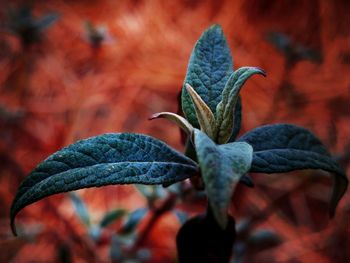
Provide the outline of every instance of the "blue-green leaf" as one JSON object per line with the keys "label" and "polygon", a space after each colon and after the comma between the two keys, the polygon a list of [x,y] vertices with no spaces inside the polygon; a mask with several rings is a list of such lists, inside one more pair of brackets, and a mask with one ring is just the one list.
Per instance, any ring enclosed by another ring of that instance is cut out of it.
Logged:
{"label": "blue-green leaf", "polygon": [[139,183],[142,184],[171,184],[185,179],[189,177],[197,170],[195,162],[162,142],[149,136],[138,134],[121,133],[117,134],[106,134],[79,141],[55,153],[40,164],[28,175],[19,188],[11,208],[11,225],[15,234],[14,220],[15,216],[24,207],[50,195],[90,187],[98,187],[106,185]]}
{"label": "blue-green leaf", "polygon": [[276,124],[274,125],[268,125],[257,128],[243,135],[238,141],[244,141],[252,145],[254,151],[251,172],[268,173],[274,173],[289,172],[294,170],[307,169],[321,169],[335,174],[333,191],[330,204],[330,215],[333,216],[337,205],[347,189],[348,181],[345,171],[336,163],[320,140],[309,131],[304,128],[288,124]]}
{"label": "blue-green leaf", "polygon": [[195,130],[194,135],[195,145],[197,156],[209,203],[215,218],[220,226],[224,229],[226,228],[228,217],[228,209],[233,192],[235,187],[240,180],[241,176],[245,174],[249,170],[252,158],[252,148],[246,143],[234,143],[218,146],[204,133],[196,129]]}
{"label": "blue-green leaf", "polygon": [[234,126],[235,108],[237,101],[239,97],[239,93],[244,84],[249,78],[255,74],[260,74],[265,76],[265,72],[259,68],[253,67],[242,67],[237,70],[233,72],[228,80],[222,93],[222,99],[217,106],[216,111],[216,116],[218,131],[218,136],[217,141],[219,144],[223,144],[227,142],[231,137]]}
{"label": "blue-green leaf", "polygon": [[134,231],[140,222],[144,217],[148,211],[148,208],[146,208],[142,207],[144,208],[139,208],[135,210],[130,213],[127,219],[123,225],[121,229],[121,233],[124,234],[129,234]]}
{"label": "blue-green leaf", "polygon": [[88,227],[90,227],[91,223],[90,216],[89,212],[84,202],[83,201],[78,195],[74,193],[70,193],[69,196],[72,201],[73,204],[76,212],[79,217],[84,224]]}
{"label": "blue-green leaf", "polygon": [[247,143],[243,142],[234,142],[230,143],[221,145],[218,146],[219,150],[229,159],[229,162],[233,171],[235,175],[239,175],[239,177],[248,172],[251,167],[251,165],[253,157],[253,150],[252,146]]}
{"label": "blue-green leaf", "polygon": [[187,83],[192,86],[202,99],[208,105],[212,112],[215,112],[216,107],[221,99],[221,94],[227,81],[233,70],[233,64],[231,54],[225,38],[222,29],[219,25],[214,25],[205,31],[197,42],[191,54],[182,92],[182,109],[188,121],[195,127],[199,128],[199,124],[196,115],[191,99],[185,87],[186,82]]}
{"label": "blue-green leaf", "polygon": [[239,95],[234,111],[234,124],[231,136],[228,142],[234,142],[236,139],[239,133],[241,128],[242,118],[242,103],[241,98]]}
{"label": "blue-green leaf", "polygon": [[118,208],[120,209],[116,209],[109,211],[104,215],[99,224],[102,228],[106,227],[111,224],[117,220],[121,218],[126,214],[126,210],[124,209]]}

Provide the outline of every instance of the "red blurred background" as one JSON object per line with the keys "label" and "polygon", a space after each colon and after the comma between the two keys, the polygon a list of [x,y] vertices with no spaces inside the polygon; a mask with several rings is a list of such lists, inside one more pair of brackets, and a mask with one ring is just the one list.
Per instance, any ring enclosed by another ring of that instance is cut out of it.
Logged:
{"label": "red blurred background", "polygon": [[[48,0],[44,1],[1,1],[0,70],[0,262],[117,262],[109,253],[113,238],[121,223],[116,222],[103,231],[103,237],[97,242],[91,239],[73,207],[67,194],[56,195],[31,206],[20,213],[17,223],[23,234],[15,239],[9,231],[9,209],[19,183],[39,162],[58,149],[79,139],[107,132],[133,132],[149,134],[167,142],[182,151],[179,129],[172,124],[162,120],[147,121],[152,113],[163,111],[177,112],[177,98],[183,82],[190,53],[201,33],[213,23],[221,24],[233,54],[235,68],[242,66],[259,66],[267,72],[268,78],[255,77],[249,80],[242,92],[243,108],[243,124],[242,133],[261,124],[287,122],[305,126],[318,135],[346,168],[350,160],[350,28],[350,2],[346,0],[327,1],[317,0],[286,0],[282,1],[256,0],[221,1],[217,0],[145,1],[140,0],[126,1],[68,1]],[[249,233],[266,228],[280,241],[269,246],[269,238],[252,246],[245,237],[241,237],[247,252],[242,258],[244,262],[350,262],[349,193],[341,202],[334,220],[329,220],[327,210],[331,184],[330,178],[320,171],[303,171],[296,173],[269,175],[253,175],[256,185],[254,189],[239,187],[233,198],[232,213],[241,225],[250,220],[254,222],[248,226]],[[132,186],[110,186],[77,191],[78,195],[88,207],[92,221],[97,221],[107,210],[122,207],[129,211],[147,206],[147,200]],[[143,262],[176,262],[175,236],[180,224],[172,212],[165,212],[155,223],[140,246],[150,253]],[[58,15],[58,19],[44,30],[37,39],[23,41],[23,31],[10,26],[21,18],[11,16],[11,11],[19,14],[24,5],[30,4],[33,20],[53,12]],[[180,198],[175,206],[190,215],[203,211],[205,202],[200,198]],[[152,215],[152,208],[135,231],[142,234]],[[238,256],[241,252],[238,244],[234,250]],[[235,256],[231,262],[239,262],[240,258]],[[167,198],[159,197],[160,203]]]}

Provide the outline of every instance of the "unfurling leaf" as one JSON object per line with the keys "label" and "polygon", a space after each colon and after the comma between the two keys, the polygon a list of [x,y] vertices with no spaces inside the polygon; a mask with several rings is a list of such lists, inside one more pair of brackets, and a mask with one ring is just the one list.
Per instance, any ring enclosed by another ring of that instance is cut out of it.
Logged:
{"label": "unfurling leaf", "polygon": [[183,117],[177,114],[169,112],[161,112],[159,113],[154,114],[150,117],[150,121],[151,120],[158,118],[165,118],[175,123],[176,124],[188,134],[188,135],[192,133],[193,129],[193,126]]}
{"label": "unfurling leaf", "polygon": [[210,109],[201,98],[189,84],[186,84],[186,89],[192,99],[196,114],[198,122],[199,122],[201,130],[205,132],[208,136],[214,140],[216,136],[216,123],[214,115]]}
{"label": "unfurling leaf", "polygon": [[230,50],[228,46],[222,30],[219,25],[214,25],[204,32],[196,44],[191,55],[185,79],[181,97],[182,105],[182,109],[187,119],[194,127],[199,128],[199,124],[196,115],[195,110],[190,97],[185,87],[185,84],[190,84],[208,106],[213,113],[221,99],[221,94],[228,79],[232,72],[233,65]]}
{"label": "unfurling leaf", "polygon": [[243,141],[249,143],[254,149],[252,166],[249,172],[268,173],[274,173],[289,172],[294,170],[309,169],[321,169],[335,174],[333,191],[330,204],[330,215],[333,216],[337,205],[347,189],[348,181],[344,170],[336,163],[320,140],[309,131],[301,127],[288,124],[277,124],[273,125],[268,125],[257,128],[243,135],[238,141]]}
{"label": "unfurling leaf", "polygon": [[22,208],[43,198],[55,194],[90,187],[97,187],[106,185],[139,183],[146,184],[169,184],[184,180],[189,177],[197,170],[196,163],[187,157],[173,149],[164,143],[152,137],[138,134],[120,133],[118,134],[106,134],[79,141],[55,153],[40,164],[29,174],[20,186],[11,207],[11,224],[13,232],[15,233],[14,219],[16,215]]}
{"label": "unfurling leaf", "polygon": [[236,185],[240,180],[240,179],[250,168],[252,157],[252,149],[248,144],[234,143],[221,146],[217,146],[206,134],[196,129],[195,130],[194,135],[195,141],[195,145],[197,156],[209,203],[215,218],[220,226],[221,226],[224,230],[227,224],[228,209],[233,192]]}
{"label": "unfurling leaf", "polygon": [[229,142],[234,142],[236,139],[239,133],[241,128],[242,116],[242,103],[241,98],[239,95],[237,101],[234,111],[234,121],[233,128],[231,136],[228,141]]}
{"label": "unfurling leaf", "polygon": [[233,72],[228,80],[222,93],[222,99],[217,106],[216,111],[216,115],[218,131],[218,136],[217,140],[219,144],[223,144],[227,142],[231,137],[234,125],[235,108],[237,101],[239,97],[239,93],[241,89],[244,84],[252,75],[256,74],[260,74],[265,76],[265,72],[259,68],[253,67],[242,67],[237,70]]}

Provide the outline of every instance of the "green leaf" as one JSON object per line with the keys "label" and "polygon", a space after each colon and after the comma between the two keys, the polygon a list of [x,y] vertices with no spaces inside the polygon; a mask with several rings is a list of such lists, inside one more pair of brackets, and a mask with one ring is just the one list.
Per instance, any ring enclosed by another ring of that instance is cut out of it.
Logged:
{"label": "green leaf", "polygon": [[216,136],[216,123],[214,115],[210,109],[201,98],[194,90],[189,84],[186,84],[186,89],[190,95],[193,102],[197,118],[200,125],[201,130],[205,132],[208,136],[214,140]]}
{"label": "green leaf", "polygon": [[334,160],[320,140],[307,129],[293,125],[287,124],[277,124],[273,125],[268,125],[259,127],[247,133],[238,139],[248,143],[252,146],[254,150],[252,166],[249,172],[266,173],[281,173],[304,169],[321,169],[329,172],[334,173],[334,184],[330,204],[330,215],[333,216],[338,203],[345,193],[348,185],[348,181],[344,169],[339,165]]}
{"label": "green leaf", "polygon": [[232,142],[234,143],[230,143],[217,146],[223,154],[230,160],[230,164],[232,169],[234,173],[240,176],[248,172],[251,166],[251,165],[253,158],[253,150],[252,146],[247,143],[243,142]]}
{"label": "green leaf", "polygon": [[74,206],[76,212],[79,217],[84,224],[88,227],[90,227],[91,223],[89,212],[84,202],[83,201],[78,195],[74,193],[70,193],[69,196]]}
{"label": "green leaf", "polygon": [[226,228],[228,217],[228,209],[234,189],[242,176],[249,170],[252,157],[252,149],[248,144],[234,143],[226,145],[218,146],[205,134],[199,130],[195,129],[194,135],[195,145],[197,156],[209,203],[215,218],[220,226],[224,229]]}
{"label": "green leaf", "polygon": [[238,98],[234,111],[234,124],[231,136],[228,142],[234,142],[236,139],[239,133],[241,128],[242,118],[242,103],[241,98],[239,95]]}
{"label": "green leaf", "polygon": [[221,99],[221,94],[228,79],[232,72],[233,64],[231,54],[222,30],[219,25],[214,25],[205,31],[197,42],[193,50],[190,58],[186,76],[184,82],[181,99],[182,105],[182,109],[187,119],[194,127],[199,128],[199,124],[196,115],[195,110],[190,97],[185,87],[187,83],[192,86],[202,99],[208,105],[212,112],[215,112],[216,107]]}
{"label": "green leaf", "polygon": [[239,93],[244,84],[252,75],[256,74],[260,74],[266,76],[265,72],[259,68],[253,67],[242,67],[237,70],[233,72],[228,80],[222,93],[222,99],[218,105],[217,104],[216,113],[218,132],[218,136],[217,140],[219,144],[223,144],[227,142],[231,137],[234,125],[235,108],[237,101],[239,97]]}
{"label": "green leaf", "polygon": [[20,186],[11,207],[11,225],[15,234],[14,219],[16,215],[22,208],[43,198],[55,194],[90,187],[98,187],[106,185],[139,183],[142,184],[169,184],[184,180],[189,177],[197,170],[196,163],[187,157],[173,149],[164,143],[152,137],[139,134],[120,133],[118,134],[106,134],[79,141],[59,151],[52,155],[40,164],[28,175]]}
{"label": "green leaf", "polygon": [[150,121],[151,120],[158,118],[165,118],[175,123],[189,135],[190,134],[193,132],[193,127],[186,119],[179,115],[174,113],[168,112],[162,112],[154,114],[150,117]]}
{"label": "green leaf", "polygon": [[121,218],[126,214],[126,210],[124,209],[116,209],[114,210],[108,211],[103,217],[100,222],[99,224],[102,228],[106,227],[111,224],[117,220]]}

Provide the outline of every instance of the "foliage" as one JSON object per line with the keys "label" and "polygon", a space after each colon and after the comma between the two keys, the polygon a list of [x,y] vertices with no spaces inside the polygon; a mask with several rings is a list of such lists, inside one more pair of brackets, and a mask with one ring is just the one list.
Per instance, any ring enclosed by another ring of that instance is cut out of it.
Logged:
{"label": "foliage", "polygon": [[240,126],[240,104],[239,92],[246,80],[254,74],[266,74],[258,68],[245,67],[233,71],[230,52],[220,26],[214,25],[202,34],[192,53],[182,92],[182,108],[186,118],[167,113],[162,113],[154,116],[170,118],[189,134],[187,146],[195,149],[196,156],[192,156],[192,160],[152,137],[135,134],[106,134],[77,142],[55,153],[38,166],[24,181],[19,188],[11,209],[11,219],[13,226],[16,214],[27,205],[53,194],[89,187],[116,184],[135,183],[168,185],[185,179],[194,175],[199,166],[201,175],[205,184],[210,206],[216,221],[222,229],[226,229],[228,218],[228,208],[236,183],[240,181],[246,172],[260,172],[275,173],[301,169],[321,169],[335,173],[335,183],[330,211],[332,215],[347,186],[347,180],[344,170],[334,162],[326,149],[317,138],[308,131],[297,126],[280,124],[262,127],[247,133],[235,142],[230,141],[237,136]]}

